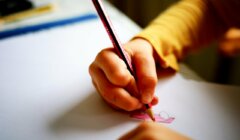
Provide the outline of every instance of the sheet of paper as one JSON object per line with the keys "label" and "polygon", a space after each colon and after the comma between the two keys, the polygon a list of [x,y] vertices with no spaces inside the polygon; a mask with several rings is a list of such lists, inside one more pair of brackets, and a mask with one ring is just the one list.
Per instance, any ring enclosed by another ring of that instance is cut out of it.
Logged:
{"label": "sheet of paper", "polygon": [[170,78],[159,82],[159,84],[156,93],[159,96],[160,100],[159,106],[153,109],[160,110],[168,112],[172,117],[173,115],[176,119],[168,126],[191,137],[195,139],[209,139],[207,140],[216,139],[227,139],[236,140],[240,138],[239,132],[240,128],[240,87],[229,86],[188,80],[181,78],[181,75],[177,75]]}
{"label": "sheet of paper", "polygon": [[[53,29],[8,39],[0,40],[0,140],[55,140],[104,139],[115,139],[138,125],[139,121],[133,119],[127,114],[113,110],[106,105],[98,95],[91,83],[91,79],[88,73],[88,66],[94,59],[97,53],[103,48],[111,45],[110,41],[100,21],[97,20]],[[164,111],[176,118],[171,124],[167,126],[179,131],[196,139],[238,139],[240,127],[239,120],[240,117],[239,112],[240,88],[191,81],[185,79],[177,73],[174,77],[163,78],[159,82],[156,92],[160,99],[159,105],[154,108],[154,113]],[[114,24],[122,41],[124,42],[133,36],[138,30],[129,26],[125,26],[123,21],[118,23],[114,20]]]}
{"label": "sheet of paper", "polygon": [[[115,139],[121,135],[126,130],[134,127],[137,122],[130,119],[128,115],[117,112],[109,108],[98,95],[92,85],[90,77],[88,73],[88,66],[94,59],[97,53],[102,49],[111,45],[111,43],[104,29],[100,20],[96,20],[57,28],[7,39],[0,41],[0,113],[0,139],[13,140],[38,140],[66,139],[70,140],[77,139],[94,139],[98,138]],[[119,31],[121,40],[125,41],[133,35],[136,28],[130,29],[120,22],[116,26],[117,30],[121,27]]]}

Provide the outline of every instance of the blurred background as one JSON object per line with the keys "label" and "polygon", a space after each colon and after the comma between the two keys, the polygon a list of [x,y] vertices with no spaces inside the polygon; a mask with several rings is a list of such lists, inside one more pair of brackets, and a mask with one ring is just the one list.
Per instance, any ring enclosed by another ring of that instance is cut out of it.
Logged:
{"label": "blurred background", "polygon": [[[213,43],[197,52],[191,53],[182,61],[186,64],[193,70],[201,77],[206,80],[211,82],[234,85],[240,85],[240,55],[231,57],[225,56],[219,52],[219,46],[217,42],[213,42]],[[171,5],[177,2],[179,0],[109,0],[110,4],[111,3],[140,26],[143,28],[160,13],[162,12]]]}

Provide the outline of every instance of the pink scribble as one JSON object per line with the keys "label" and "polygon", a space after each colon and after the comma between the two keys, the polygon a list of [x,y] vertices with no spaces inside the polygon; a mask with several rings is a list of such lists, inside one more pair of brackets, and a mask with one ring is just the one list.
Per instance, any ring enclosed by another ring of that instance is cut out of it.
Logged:
{"label": "pink scribble", "polygon": [[[151,120],[151,119],[146,113],[142,112],[135,112],[129,115],[131,116],[129,117],[141,120]],[[154,114],[155,120],[156,122],[165,123],[172,123],[173,122],[175,118],[174,117],[170,117],[166,118],[163,117],[159,114]]]}

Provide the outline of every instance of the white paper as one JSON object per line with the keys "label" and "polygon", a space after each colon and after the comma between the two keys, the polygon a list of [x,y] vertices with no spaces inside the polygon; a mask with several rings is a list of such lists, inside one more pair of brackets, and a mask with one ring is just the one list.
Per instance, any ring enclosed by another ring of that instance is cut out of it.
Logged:
{"label": "white paper", "polygon": [[159,105],[155,109],[159,111],[160,110],[168,112],[172,116],[176,117],[175,121],[170,125],[170,127],[191,137],[195,139],[202,139],[206,140],[219,139],[223,140],[227,139],[236,140],[240,138],[239,132],[240,128],[240,87],[229,86],[203,82],[199,82],[190,80],[183,79],[179,74],[170,78],[163,82],[159,82],[159,84],[156,93],[159,97],[160,101]]}

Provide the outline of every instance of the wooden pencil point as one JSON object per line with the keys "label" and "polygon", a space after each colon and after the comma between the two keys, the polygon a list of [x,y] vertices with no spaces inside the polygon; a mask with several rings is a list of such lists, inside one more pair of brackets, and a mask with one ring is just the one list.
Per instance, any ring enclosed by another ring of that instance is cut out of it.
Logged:
{"label": "wooden pencil point", "polygon": [[146,111],[146,112],[149,116],[151,119],[151,120],[155,122],[155,118],[151,109],[152,108],[148,108]]}

